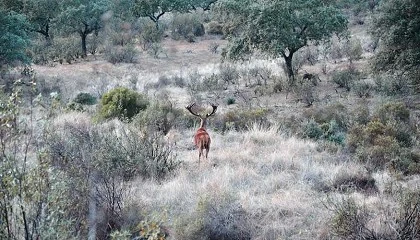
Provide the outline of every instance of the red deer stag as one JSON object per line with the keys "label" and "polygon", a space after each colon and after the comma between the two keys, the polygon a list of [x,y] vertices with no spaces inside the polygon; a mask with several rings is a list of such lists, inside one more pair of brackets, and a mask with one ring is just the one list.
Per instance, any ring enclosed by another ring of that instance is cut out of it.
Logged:
{"label": "red deer stag", "polygon": [[212,104],[212,112],[208,113],[204,116],[201,115],[194,112],[192,109],[195,104],[196,103],[193,103],[189,105],[185,108],[193,115],[199,117],[201,121],[200,123],[200,127],[197,131],[194,137],[194,142],[197,147],[199,151],[199,164],[200,162],[201,157],[203,154],[203,150],[206,149],[205,159],[206,158],[207,160],[209,149],[210,151],[210,145],[211,141],[210,137],[205,128],[207,122],[207,118],[211,116],[216,112],[217,108],[217,106]]}

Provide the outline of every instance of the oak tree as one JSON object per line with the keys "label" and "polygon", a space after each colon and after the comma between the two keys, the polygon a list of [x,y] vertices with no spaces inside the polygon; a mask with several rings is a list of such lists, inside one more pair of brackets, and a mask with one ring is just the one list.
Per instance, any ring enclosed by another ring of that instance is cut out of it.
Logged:
{"label": "oak tree", "polygon": [[294,80],[294,73],[292,65],[293,55],[300,49],[310,43],[316,43],[328,39],[333,35],[343,33],[347,28],[347,20],[343,14],[334,6],[333,1],[325,0],[296,0],[292,1],[282,0],[275,0],[271,1],[261,0],[225,0],[218,3],[216,8],[218,12],[226,16],[228,31],[229,44],[224,53],[224,57],[235,60],[247,58],[257,51],[271,57],[282,57],[285,61],[288,76],[292,83]]}
{"label": "oak tree", "polygon": [[56,19],[56,26],[59,27],[62,32],[67,33],[78,33],[81,39],[82,55],[83,57],[87,56],[87,52],[86,41],[88,35],[99,31],[102,27],[102,21],[101,19],[108,10],[109,10],[110,6],[109,0],[93,0],[67,1],[63,0],[60,4],[62,8],[59,14]]}
{"label": "oak tree", "polygon": [[420,72],[420,1],[416,0],[382,0],[374,19],[372,32],[379,40],[380,45],[378,51],[375,55],[373,63],[373,69],[377,72],[388,72],[399,75],[401,77],[405,77],[414,84],[420,85],[420,80],[419,76]]}

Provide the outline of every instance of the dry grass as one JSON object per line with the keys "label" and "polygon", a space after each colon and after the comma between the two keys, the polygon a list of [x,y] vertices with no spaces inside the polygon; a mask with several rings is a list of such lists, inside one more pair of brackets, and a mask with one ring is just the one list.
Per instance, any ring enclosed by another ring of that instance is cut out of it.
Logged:
{"label": "dry grass", "polygon": [[[328,159],[326,154],[317,152],[315,143],[294,138],[287,138],[281,135],[275,127],[265,129],[255,125],[249,132],[229,132],[224,135],[212,133],[214,144],[208,161],[198,165],[196,152],[186,148],[178,152],[179,156],[185,165],[173,178],[161,184],[151,181],[144,182],[140,181],[132,186],[130,202],[140,202],[145,208],[146,214],[166,212],[166,223],[173,232],[171,238],[176,239],[182,239],[177,234],[176,224],[189,214],[196,220],[202,218],[197,209],[203,199],[215,199],[215,205],[222,205],[227,203],[240,205],[247,214],[247,222],[253,226],[252,239],[315,239],[323,228],[319,228],[327,222],[329,211],[322,205],[328,195],[314,188],[308,175],[316,175],[320,181],[330,182],[330,176],[344,171],[352,171],[352,168],[361,168],[361,166],[343,165]],[[189,136],[188,132],[183,136]]]}

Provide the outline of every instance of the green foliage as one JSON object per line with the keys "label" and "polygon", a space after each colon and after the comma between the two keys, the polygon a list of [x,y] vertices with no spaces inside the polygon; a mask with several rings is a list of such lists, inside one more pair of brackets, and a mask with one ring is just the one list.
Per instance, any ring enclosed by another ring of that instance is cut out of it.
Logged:
{"label": "green foliage", "polygon": [[418,165],[418,161],[415,155],[409,150],[413,145],[413,132],[409,121],[410,117],[408,109],[401,103],[389,103],[381,106],[374,115],[367,123],[357,124],[350,129],[347,141],[347,146],[351,152],[356,153],[356,157],[361,161],[366,163],[373,168],[383,168],[387,167],[408,174],[416,173],[419,170],[414,170]]}
{"label": "green foliage", "polygon": [[84,105],[92,105],[96,104],[97,100],[93,95],[89,93],[82,92],[78,94],[77,94],[75,98],[74,97],[73,102],[78,103]]}
{"label": "green foliage", "polygon": [[88,35],[97,32],[101,29],[102,25],[101,19],[110,7],[108,0],[84,0],[80,1],[65,1],[60,4],[61,8],[59,15],[55,18],[56,26],[60,27],[60,31],[64,33],[76,33],[80,36],[82,49],[81,48],[82,56],[87,56],[86,39]]}
{"label": "green foliage", "polygon": [[29,63],[30,61],[27,55],[26,50],[29,45],[29,37],[27,33],[28,23],[24,15],[18,14],[12,11],[9,12],[2,9],[0,9],[0,66],[1,64],[0,70],[4,70],[3,67],[16,65],[14,64],[19,63]]}
{"label": "green foliage", "polygon": [[303,131],[303,136],[306,137],[314,139],[319,139],[321,138],[323,134],[323,130],[321,128],[318,123],[317,123],[312,119],[306,124],[305,125]]}
{"label": "green foliage", "polygon": [[22,10],[28,18],[30,25],[30,30],[37,33],[42,35],[44,39],[44,44],[50,45],[52,41],[52,32],[53,26],[52,22],[53,22],[60,12],[60,0],[29,0],[25,2],[25,6]]}
{"label": "green foliage", "polygon": [[110,234],[111,240],[130,240],[131,234],[128,230],[124,230],[120,231],[118,230],[116,231],[115,231]]}
{"label": "green foliage", "polygon": [[362,57],[363,51],[360,40],[356,38],[356,39],[351,38],[345,43],[343,47],[343,51],[345,55],[348,59],[350,63],[351,63],[356,60],[360,60]]}
{"label": "green foliage", "polygon": [[345,137],[345,133],[343,129],[339,126],[335,120],[331,120],[331,121],[327,123],[319,124],[312,119],[310,121],[303,126],[303,137],[311,138],[314,139],[318,140],[319,139],[323,139],[336,144],[340,145],[344,145]]}
{"label": "green foliage", "polygon": [[228,194],[214,195],[216,194],[208,194],[201,197],[195,209],[186,217],[179,219],[175,228],[175,234],[177,239],[215,239],[226,240],[230,239],[245,240],[251,239],[252,235],[255,230],[250,221],[251,216],[243,208],[237,200]]}
{"label": "green foliage", "polygon": [[165,240],[167,235],[167,234],[162,226],[162,223],[160,222],[145,220],[143,220],[138,224],[136,228],[139,234],[139,240]]}
{"label": "green foliage", "polygon": [[354,92],[361,98],[367,98],[371,97],[373,89],[374,88],[373,85],[363,80],[359,81],[354,82],[352,87]]}
{"label": "green foliage", "polygon": [[374,36],[380,39],[380,47],[374,58],[374,70],[377,72],[389,72],[394,73],[405,80],[414,84],[420,84],[418,79],[420,62],[420,48],[418,42],[420,38],[420,2],[416,0],[382,0],[373,21],[372,30]]}
{"label": "green foliage", "polygon": [[259,125],[264,126],[269,125],[269,122],[267,118],[268,112],[264,109],[259,109],[255,110],[245,110],[239,111],[235,110],[229,111],[223,114],[219,114],[215,120],[215,128],[223,132],[227,130],[233,129],[238,131],[247,129],[255,123]]}
{"label": "green foliage", "polygon": [[347,22],[345,18],[333,4],[326,5],[323,1],[319,0],[279,1],[252,1],[226,0],[220,2],[219,7],[223,15],[234,16],[226,20],[227,24],[231,25],[230,38],[229,44],[224,56],[231,59],[239,59],[250,56],[255,51],[259,51],[273,57],[283,57],[286,63],[287,71],[289,78],[294,79],[294,73],[292,67],[292,59],[294,53],[311,42],[318,42],[329,38],[333,35],[343,32],[347,26]]}
{"label": "green foliage", "polygon": [[205,25],[207,34],[218,35],[222,35],[224,34],[223,29],[223,25],[220,23],[216,21],[212,21]]}
{"label": "green foliage", "polygon": [[128,44],[124,46],[108,46],[105,50],[105,59],[109,62],[113,64],[120,63],[135,63],[137,62],[137,58],[138,52],[135,48],[134,45]]}
{"label": "green foliage", "polygon": [[152,20],[156,24],[156,28],[159,28],[159,21],[161,17],[165,14],[169,12],[183,12],[187,11],[192,8],[188,1],[184,0],[135,0],[134,5],[132,9],[133,12],[136,17],[147,17]]}
{"label": "green foliage", "polygon": [[197,15],[188,13],[186,14],[175,14],[170,25],[171,35],[172,39],[178,40],[181,38],[187,39],[188,40],[191,36],[193,40],[189,42],[193,42],[195,37],[199,36],[203,36],[205,33],[204,26],[201,22]]}
{"label": "green foliage", "polygon": [[230,105],[235,104],[236,101],[235,98],[228,98],[227,101],[227,105]]}
{"label": "green foliage", "polygon": [[410,119],[410,112],[408,108],[402,103],[401,102],[397,102],[395,103],[387,103],[381,106],[378,110],[376,115],[380,120],[381,122],[385,122],[394,121],[408,123]]}
{"label": "green foliage", "polygon": [[129,120],[141,111],[146,109],[149,103],[145,97],[139,93],[129,89],[121,87],[117,87],[102,96],[100,104],[100,108],[98,118],[103,119],[116,118]]}
{"label": "green foliage", "polygon": [[379,75],[374,78],[376,86],[375,85],[375,90],[386,95],[391,96],[401,95],[406,94],[410,92],[410,85],[406,80],[404,77],[398,75],[382,74],[384,75]]}
{"label": "green foliage", "polygon": [[156,26],[149,21],[147,22],[142,22],[141,26],[139,27],[141,28],[140,33],[140,37],[143,50],[147,50],[151,48],[153,44],[156,44],[161,42],[163,38],[164,34],[164,32],[162,28],[156,28]]}
{"label": "green foliage", "polygon": [[348,127],[350,123],[350,120],[347,108],[343,104],[339,103],[332,103],[325,106],[308,109],[304,112],[304,115],[306,119],[314,119],[314,121],[320,125],[324,124],[329,123],[333,120],[338,125],[340,129],[347,130]]}
{"label": "green foliage", "polygon": [[147,109],[133,119],[133,124],[135,124],[138,128],[142,129],[147,132],[158,132],[165,135],[175,126],[181,124],[182,118],[182,111],[173,107],[172,103],[168,101],[162,100],[164,101],[153,101]]}
{"label": "green foliage", "polygon": [[221,79],[225,84],[229,84],[229,83],[233,84],[237,83],[238,80],[240,76],[238,69],[234,66],[229,64],[223,64],[219,65],[219,76]]}
{"label": "green foliage", "polygon": [[348,92],[353,86],[354,82],[358,81],[361,77],[361,73],[357,70],[355,68],[351,67],[351,68],[341,71],[335,72],[332,76],[332,80],[341,88],[343,88],[347,90]]}

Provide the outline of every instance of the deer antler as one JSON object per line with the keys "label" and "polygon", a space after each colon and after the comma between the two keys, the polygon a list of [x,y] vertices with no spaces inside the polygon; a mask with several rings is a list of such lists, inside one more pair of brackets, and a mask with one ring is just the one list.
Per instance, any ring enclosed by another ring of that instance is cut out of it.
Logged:
{"label": "deer antler", "polygon": [[192,107],[196,104],[194,103],[191,104],[187,106],[186,107],[186,108],[192,115],[202,118],[201,115],[198,114],[192,111]]}
{"label": "deer antler", "polygon": [[211,104],[212,108],[213,108],[211,113],[207,114],[206,113],[206,118],[212,116],[216,111],[218,106],[214,104]]}

